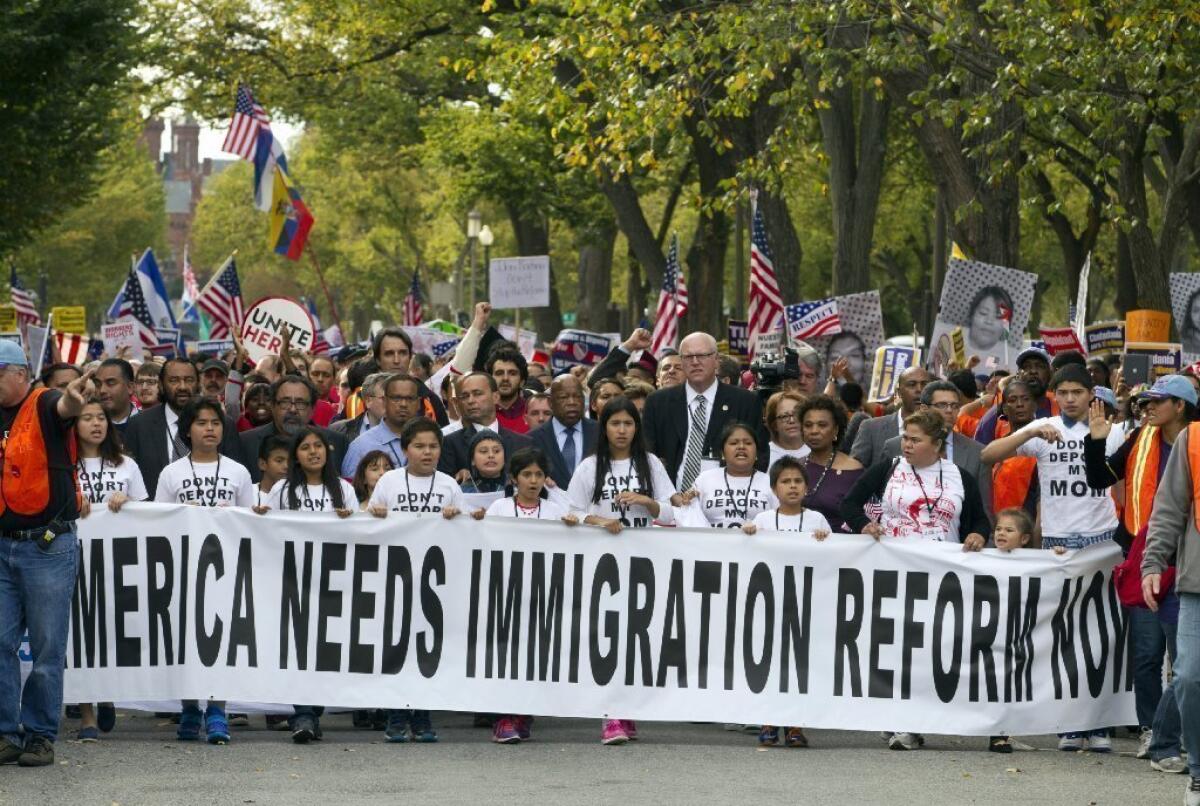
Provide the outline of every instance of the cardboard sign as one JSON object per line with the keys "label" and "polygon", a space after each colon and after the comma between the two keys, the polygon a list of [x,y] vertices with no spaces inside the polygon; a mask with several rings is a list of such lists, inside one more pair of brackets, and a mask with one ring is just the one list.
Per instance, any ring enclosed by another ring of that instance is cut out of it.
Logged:
{"label": "cardboard sign", "polygon": [[749,352],[749,324],[747,321],[730,319],[728,322],[728,348],[729,354],[737,356],[746,356]]}
{"label": "cardboard sign", "polygon": [[86,324],[86,306],[56,306],[50,309],[55,330],[59,332],[80,335],[86,335],[88,331]]}
{"label": "cardboard sign", "polygon": [[0,305],[0,331],[8,332],[19,330],[17,322],[15,310],[11,304]]}
{"label": "cardboard sign", "polygon": [[1130,342],[1149,343],[1166,343],[1169,336],[1171,317],[1171,313],[1155,310],[1133,310],[1126,313],[1126,340]]}
{"label": "cardboard sign", "polygon": [[1148,355],[1151,359],[1152,371],[1150,381],[1151,383],[1164,376],[1178,373],[1182,365],[1182,343],[1170,343],[1128,342],[1125,346],[1125,355]]}
{"label": "cardboard sign", "polygon": [[756,336],[755,347],[755,357],[760,358],[768,356],[782,356],[783,331],[776,331],[771,333],[761,333]]}
{"label": "cardboard sign", "polygon": [[8,332],[0,332],[0,339],[12,341],[23,347],[24,345],[22,334],[18,331],[12,331]]}
{"label": "cardboard sign", "polygon": [[1078,335],[1073,327],[1049,328],[1041,327],[1040,333],[1046,346],[1046,350],[1052,357],[1061,352],[1074,351],[1084,353],[1084,347],[1080,342]]}
{"label": "cardboard sign", "polygon": [[167,344],[172,345],[177,345],[179,341],[181,332],[179,328],[161,327],[156,327],[155,330],[159,345]]}
{"label": "cardboard sign", "polygon": [[1122,353],[1125,347],[1126,337],[1125,321],[1110,321],[1088,325],[1085,330],[1087,354],[1092,357],[1100,357]]}
{"label": "cardboard sign", "polygon": [[233,350],[235,346],[232,339],[220,339],[216,340],[204,340],[195,342],[195,352],[201,354],[219,357],[224,354]]}
{"label": "cardboard sign", "polygon": [[900,375],[908,368],[919,365],[921,353],[920,348],[889,345],[883,345],[876,350],[873,370],[868,399],[873,401],[887,400],[893,397]]}
{"label": "cardboard sign", "polygon": [[545,307],[550,304],[550,269],[549,256],[494,258],[489,263],[489,300],[494,308],[524,308]]}
{"label": "cardboard sign", "polygon": [[248,357],[256,363],[271,355],[278,355],[282,347],[281,328],[287,328],[290,334],[290,348],[299,352],[311,352],[315,339],[315,326],[306,307],[294,299],[282,297],[267,297],[257,301],[245,314],[242,325],[241,338]]}
{"label": "cardboard sign", "polygon": [[[105,353],[110,357],[120,357],[140,359],[144,356],[138,323],[131,317],[124,317],[114,322],[102,326],[102,337]],[[129,349],[124,353],[120,352],[125,348]]]}

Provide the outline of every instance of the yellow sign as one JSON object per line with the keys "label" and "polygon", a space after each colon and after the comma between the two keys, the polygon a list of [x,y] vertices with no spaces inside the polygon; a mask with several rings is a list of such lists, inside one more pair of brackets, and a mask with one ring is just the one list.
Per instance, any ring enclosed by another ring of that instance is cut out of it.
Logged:
{"label": "yellow sign", "polygon": [[1171,321],[1171,314],[1167,312],[1154,310],[1132,310],[1126,312],[1126,342],[1141,342],[1162,343],[1168,341]]}
{"label": "yellow sign", "polygon": [[86,316],[86,306],[56,306],[51,309],[53,329],[58,332],[81,335],[87,335]]}
{"label": "yellow sign", "polygon": [[0,332],[10,332],[18,330],[15,310],[12,305],[0,305]]}

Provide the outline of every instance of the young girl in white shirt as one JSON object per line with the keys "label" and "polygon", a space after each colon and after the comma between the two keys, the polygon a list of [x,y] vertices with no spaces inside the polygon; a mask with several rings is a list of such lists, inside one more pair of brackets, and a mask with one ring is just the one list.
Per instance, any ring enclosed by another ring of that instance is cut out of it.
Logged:
{"label": "young girl in white shirt", "polygon": [[356,508],[356,498],[353,486],[338,476],[337,470],[329,459],[331,448],[315,428],[305,427],[295,434],[289,454],[287,475],[273,486],[264,505],[253,507],[260,515],[272,509],[279,510],[313,512],[334,512],[341,518],[349,517]]}
{"label": "young girl in white shirt", "polygon": [[[120,435],[99,403],[91,401],[84,406],[76,424],[79,453],[76,469],[78,486],[82,499],[80,518],[86,518],[95,506],[106,504],[111,512],[118,512],[126,501],[143,501],[148,497],[140,470],[134,459],[124,454]],[[80,717],[79,740],[86,743],[98,741],[100,732],[110,732],[115,725],[115,708],[113,703],[100,703],[98,709],[91,703],[80,703]]]}
{"label": "young girl in white shirt", "polygon": [[355,471],[352,483],[360,511],[367,511],[370,498],[380,478],[394,467],[391,457],[384,450],[373,450],[364,455]]}
{"label": "young girl in white shirt", "polygon": [[[179,415],[178,434],[189,451],[188,455],[168,465],[160,475],[154,501],[165,503],[178,503],[214,507],[238,506],[249,508],[254,506],[256,498],[253,484],[248,471],[239,463],[218,453],[223,434],[224,414],[220,404],[208,398],[198,398],[189,403]],[[224,701],[209,700],[203,719],[208,744],[227,745],[230,739]],[[185,700],[177,733],[178,740],[193,741],[199,738],[201,714],[197,700]]]}
{"label": "young girl in white shirt", "polygon": [[705,471],[698,476],[692,489],[680,494],[685,506],[676,510],[676,525],[723,528],[738,528],[753,521],[760,514],[774,508],[778,502],[772,490],[768,474],[756,469],[757,455],[756,437],[751,427],[743,423],[731,422],[723,430],[718,441],[722,452],[723,466]]}
{"label": "young girl in white shirt", "polygon": [[[674,487],[660,460],[646,451],[641,429],[641,419],[635,404],[621,395],[608,401],[600,412],[596,453],[580,462],[569,484],[568,495],[573,513],[582,517],[584,523],[601,527],[616,536],[626,527],[649,527],[657,519],[673,521],[671,496],[675,495]],[[608,719],[603,722],[601,742],[607,745],[618,745],[637,739],[637,728],[632,720]]]}

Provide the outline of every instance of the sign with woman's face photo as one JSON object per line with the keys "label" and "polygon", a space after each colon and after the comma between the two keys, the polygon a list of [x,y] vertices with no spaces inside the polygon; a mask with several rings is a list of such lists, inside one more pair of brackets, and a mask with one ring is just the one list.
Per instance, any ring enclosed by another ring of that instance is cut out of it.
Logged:
{"label": "sign with woman's face photo", "polygon": [[851,377],[865,389],[871,382],[875,350],[884,343],[883,319],[879,292],[875,290],[836,297],[842,332],[835,335],[808,339],[807,343],[816,350],[822,361],[821,384],[828,376],[829,366],[839,358],[846,358]]}
{"label": "sign with woman's face photo", "polygon": [[1169,277],[1173,316],[1178,326],[1180,339],[1182,343],[1185,363],[1190,363],[1200,357],[1200,273],[1171,273]]}
{"label": "sign with woman's face photo", "polygon": [[931,341],[935,345],[942,336],[947,336],[957,327],[963,328],[966,356],[979,356],[988,370],[1011,365],[1021,348],[1022,336],[1028,324],[1036,285],[1036,274],[974,261],[951,258],[943,285],[939,311]]}

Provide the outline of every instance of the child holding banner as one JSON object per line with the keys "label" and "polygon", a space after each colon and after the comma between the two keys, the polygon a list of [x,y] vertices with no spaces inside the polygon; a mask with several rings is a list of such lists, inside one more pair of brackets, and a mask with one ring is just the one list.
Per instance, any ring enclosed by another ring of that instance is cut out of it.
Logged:
{"label": "child holding banner", "polygon": [[[206,398],[199,398],[189,403],[179,415],[178,436],[189,451],[188,455],[167,465],[159,478],[154,501],[165,503],[179,503],[211,507],[226,506],[252,507],[255,502],[254,486],[249,473],[240,463],[218,453],[223,435],[224,412],[219,402]],[[224,701],[210,700],[202,716],[208,743],[218,745],[229,744],[230,736]],[[197,700],[184,700],[176,738],[182,741],[196,741],[199,737],[202,714]]]}
{"label": "child holding banner", "polygon": [[759,515],[775,508],[779,503],[772,491],[769,476],[756,470],[757,450],[754,430],[744,423],[730,422],[723,430],[718,440],[722,453],[722,466],[702,472],[696,479],[693,488],[680,494],[683,506],[676,509],[676,524],[682,526],[737,528],[754,521]]}
{"label": "child holding banner", "polygon": [[769,477],[773,493],[777,501],[777,507],[760,513],[749,523],[744,524],[742,528],[747,535],[755,535],[758,531],[793,532],[810,533],[819,541],[828,537],[832,529],[827,519],[820,512],[804,508],[804,503],[808,490],[802,462],[791,457],[783,457],[770,467]]}
{"label": "child holding banner", "polygon": [[357,467],[352,481],[360,511],[367,511],[370,499],[380,478],[394,467],[390,456],[384,450],[372,450],[363,456]]}
{"label": "child holding banner", "polygon": [[260,514],[272,509],[277,510],[315,512],[334,512],[341,518],[349,517],[355,510],[351,507],[356,500],[355,490],[351,484],[338,476],[337,468],[328,460],[332,450],[316,428],[309,426],[297,432],[292,441],[287,463],[287,476],[273,484],[264,506],[255,506],[254,511]]}
{"label": "child holding banner", "polygon": [[[117,512],[126,501],[144,501],[148,496],[139,468],[133,458],[124,454],[119,433],[102,407],[98,402],[88,402],[84,407],[76,423],[79,454],[76,470],[82,499],[80,515],[86,519],[94,505],[106,504],[111,511]],[[113,703],[100,703],[98,710],[92,703],[81,703],[78,739],[85,743],[98,741],[100,732],[110,732],[115,725],[116,712]]]}

